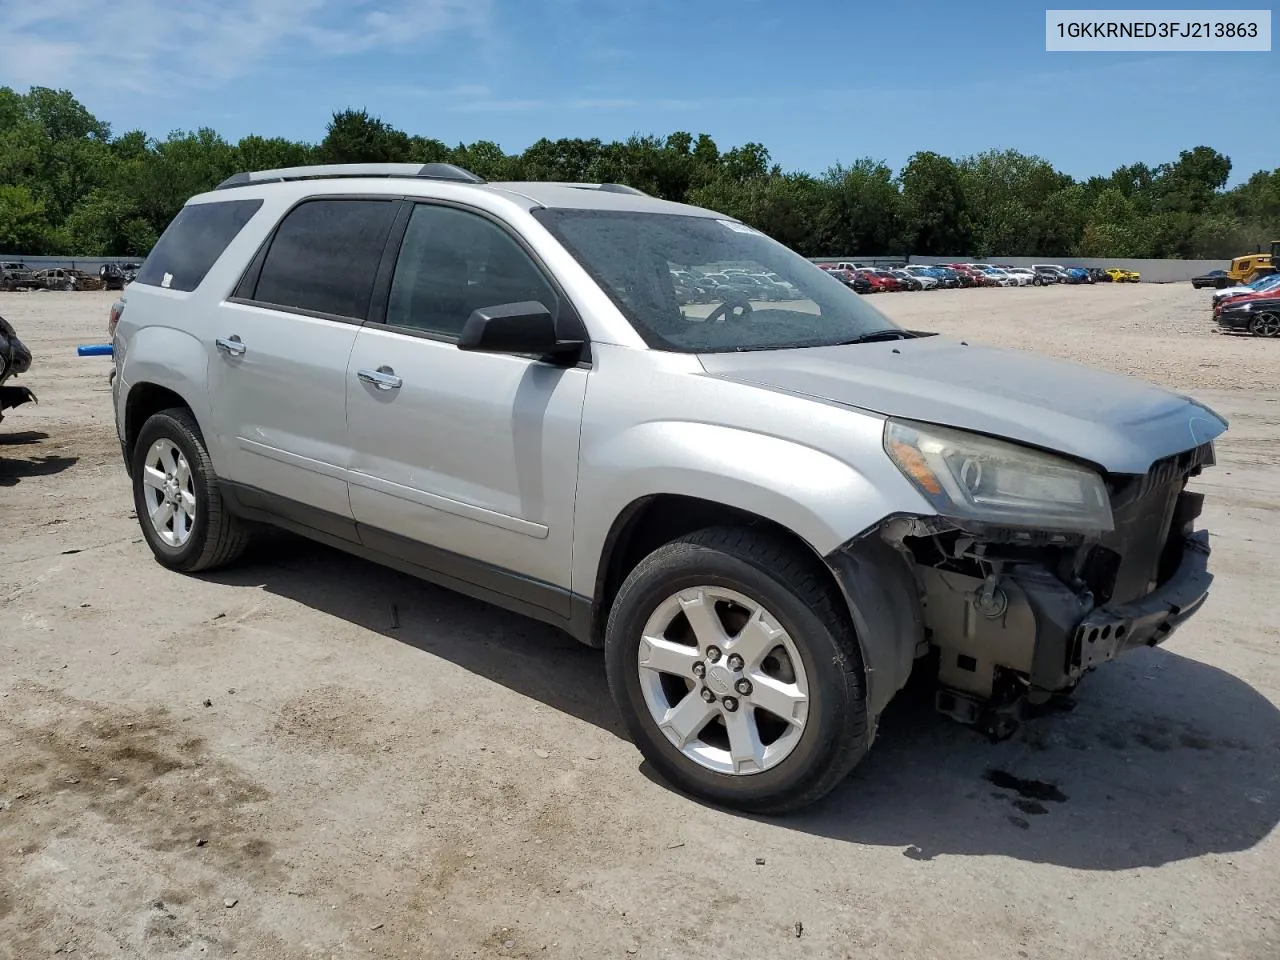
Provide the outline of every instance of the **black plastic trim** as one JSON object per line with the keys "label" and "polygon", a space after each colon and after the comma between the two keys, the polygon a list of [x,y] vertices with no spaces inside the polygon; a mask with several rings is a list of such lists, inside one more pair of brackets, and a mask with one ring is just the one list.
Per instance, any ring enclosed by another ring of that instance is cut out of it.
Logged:
{"label": "black plastic trim", "polygon": [[912,671],[917,650],[925,639],[924,616],[917,583],[909,562],[903,554],[878,536],[869,536],[846,544],[824,557],[845,596],[861,651],[865,671],[868,711],[872,722],[869,726],[869,738],[875,735],[875,721],[895,694],[905,685]]}
{"label": "black plastic trim", "polygon": [[389,296],[398,256],[414,206],[415,205],[403,198],[390,228],[376,272],[367,314],[367,322],[385,325]]}
{"label": "black plastic trim", "polygon": [[367,321],[344,315],[331,314],[295,307],[267,302],[236,297],[231,297],[225,302],[268,310],[278,313],[306,317],[359,326],[363,325]]}
{"label": "black plastic trim", "polygon": [[220,484],[223,497],[234,514],[249,520],[270,523],[290,528],[303,527],[332,538],[353,544],[360,543],[355,521],[305,504],[264,492],[257,488],[225,482]]}
{"label": "black plastic trim", "polygon": [[535,580],[519,574],[377,528],[357,523],[361,543],[370,550],[432,572],[439,583],[480,598],[485,594],[497,594],[518,604],[537,607],[560,621],[567,621],[570,613],[569,598],[570,591]]}
{"label": "black plastic trim", "polygon": [[591,600],[567,590],[508,570],[382,530],[252,487],[223,480],[220,485],[225,500],[232,512],[245,519],[275,526],[456,592],[563,629],[584,644],[591,645],[593,611]]}

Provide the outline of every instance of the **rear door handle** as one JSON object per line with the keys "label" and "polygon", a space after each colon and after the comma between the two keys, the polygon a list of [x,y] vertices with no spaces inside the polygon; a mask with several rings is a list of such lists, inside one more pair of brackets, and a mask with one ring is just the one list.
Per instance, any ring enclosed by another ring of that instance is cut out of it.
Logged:
{"label": "rear door handle", "polygon": [[218,349],[230,355],[240,356],[246,352],[247,348],[243,343],[238,335],[234,335],[229,338],[217,338],[215,342]]}
{"label": "rear door handle", "polygon": [[362,369],[357,372],[358,378],[362,381],[374,385],[377,389],[387,390],[400,388],[403,383],[402,378],[395,375],[392,368],[384,366],[376,370]]}

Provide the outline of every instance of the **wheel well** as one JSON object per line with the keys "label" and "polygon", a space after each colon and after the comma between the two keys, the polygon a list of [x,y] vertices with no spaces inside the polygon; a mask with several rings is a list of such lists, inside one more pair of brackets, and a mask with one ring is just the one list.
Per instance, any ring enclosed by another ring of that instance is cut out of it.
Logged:
{"label": "wheel well", "polygon": [[664,544],[697,530],[715,526],[746,526],[771,530],[796,544],[813,557],[816,571],[820,571],[828,586],[841,596],[840,588],[831,569],[806,541],[784,526],[754,513],[712,501],[674,494],[663,494],[642,498],[629,505],[617,517],[606,539],[598,570],[594,597],[591,636],[591,646],[603,646],[605,626],[617,592],[628,575],[645,557]]}
{"label": "wheel well", "polygon": [[162,410],[174,407],[180,407],[190,410],[189,406],[182,396],[167,388],[148,383],[139,383],[131,389],[126,402],[125,435],[124,442],[126,463],[131,462],[134,444],[142,425],[154,414]]}

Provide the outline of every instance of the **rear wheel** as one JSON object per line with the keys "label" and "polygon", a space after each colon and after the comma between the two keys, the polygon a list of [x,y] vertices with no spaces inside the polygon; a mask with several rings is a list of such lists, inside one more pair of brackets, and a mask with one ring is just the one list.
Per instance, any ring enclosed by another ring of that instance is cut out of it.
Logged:
{"label": "rear wheel", "polygon": [[243,523],[226,509],[199,427],[190,412],[183,408],[171,408],[152,415],[141,427],[133,450],[132,477],[136,514],[146,540],[157,560],[166,567],[190,574],[226,565],[241,556],[249,541]]}
{"label": "rear wheel", "polygon": [[606,664],[610,689],[638,749],[660,774],[678,788],[717,803],[758,813],[783,813],[813,803],[837,786],[868,749],[863,663],[840,595],[829,585],[819,560],[777,534],[744,528],[712,528],[687,535],[654,551],[626,577],[611,611],[606,634]]}
{"label": "rear wheel", "polygon": [[1249,325],[1250,332],[1253,336],[1272,338],[1280,336],[1280,314],[1272,313],[1263,313],[1252,318]]}

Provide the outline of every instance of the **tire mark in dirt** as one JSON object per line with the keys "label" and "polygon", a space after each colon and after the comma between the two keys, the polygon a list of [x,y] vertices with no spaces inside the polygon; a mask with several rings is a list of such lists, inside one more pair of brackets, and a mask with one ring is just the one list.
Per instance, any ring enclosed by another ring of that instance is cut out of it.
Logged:
{"label": "tire mark in dirt", "polygon": [[[38,684],[20,683],[6,695],[0,729],[9,762],[0,777],[0,799],[7,808],[0,816],[0,942],[11,945],[20,957],[44,954],[63,945],[51,939],[51,931],[74,923],[74,907],[40,893],[52,880],[42,874],[37,853],[54,844],[81,844],[102,825],[153,880],[165,876],[171,884],[168,902],[210,895],[210,877],[233,877],[252,882],[284,882],[289,866],[277,860],[272,843],[256,834],[256,806],[269,799],[269,793],[222,759],[210,755],[203,738],[187,735],[164,708],[135,712],[82,701]],[[172,923],[147,924],[147,936],[165,936]]]}

